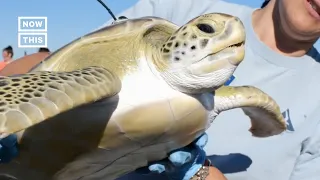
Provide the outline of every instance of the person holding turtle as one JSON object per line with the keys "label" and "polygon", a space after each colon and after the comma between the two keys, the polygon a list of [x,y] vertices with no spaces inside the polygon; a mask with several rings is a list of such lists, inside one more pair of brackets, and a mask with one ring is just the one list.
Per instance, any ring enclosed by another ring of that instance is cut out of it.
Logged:
{"label": "person holding turtle", "polygon": [[[320,178],[320,110],[319,98],[320,56],[314,45],[320,35],[320,1],[312,0],[270,0],[263,3],[263,8],[255,9],[246,6],[230,3],[220,0],[141,0],[136,4],[119,15],[133,19],[145,16],[157,16],[171,21],[177,24],[182,25],[196,16],[210,12],[220,12],[239,17],[244,23],[247,35],[246,42],[246,53],[245,60],[238,67],[229,83],[233,85],[254,85],[272,96],[279,104],[287,123],[287,131],[279,135],[267,138],[254,138],[246,131],[250,126],[245,116],[241,110],[237,109],[220,114],[207,131],[208,135],[204,135],[191,146],[172,153],[167,160],[152,163],[148,167],[119,179],[137,179],[141,180],[148,179],[184,179],[225,179],[232,180],[252,179],[259,180],[315,180]],[[198,173],[207,174],[204,170],[198,168],[200,164],[206,166],[207,159],[211,161],[212,165],[209,169],[214,169],[207,177],[199,178]],[[147,174],[151,171],[151,175],[144,176],[141,174]],[[208,137],[208,144],[204,143]],[[111,24],[110,20],[105,25]],[[203,158],[206,154],[207,158]]]}
{"label": "person holding turtle", "polygon": [[[319,53],[313,46],[320,36],[320,3],[315,0],[271,0],[264,3],[264,7],[260,9],[253,9],[242,5],[234,4],[219,0],[140,0],[137,4],[120,14],[131,19],[146,16],[159,16],[180,25],[199,15],[211,12],[220,12],[239,17],[245,25],[247,35],[245,60],[240,65],[227,85],[232,84],[233,86],[246,84],[256,86],[272,96],[279,104],[287,123],[287,131],[281,134],[267,138],[256,138],[251,136],[250,132],[245,131],[250,125],[242,111],[238,109],[226,112],[218,116],[206,133],[187,147],[172,152],[166,160],[152,163],[147,167],[138,170],[119,179],[120,180],[146,180],[150,179],[157,180],[171,179],[178,180],[196,179],[201,180],[240,180],[244,179],[271,180],[317,180],[320,176],[320,127],[319,94],[320,86],[318,78],[320,74]],[[14,136],[10,136],[1,141],[5,148],[0,149],[0,158],[5,157],[6,162],[16,155],[15,150]],[[111,21],[105,24],[110,25]]]}

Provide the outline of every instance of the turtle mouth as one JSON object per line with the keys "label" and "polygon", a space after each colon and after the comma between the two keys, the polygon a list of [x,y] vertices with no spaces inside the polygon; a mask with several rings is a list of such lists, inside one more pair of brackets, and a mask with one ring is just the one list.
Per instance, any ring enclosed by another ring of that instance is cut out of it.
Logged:
{"label": "turtle mouth", "polygon": [[220,50],[217,51],[206,55],[206,56],[193,63],[194,64],[203,60],[206,60],[208,57],[217,55],[221,53],[230,52],[237,52],[235,51],[240,50],[244,48],[244,44],[245,44],[243,40],[242,42],[236,43],[225,47],[220,49]]}
{"label": "turtle mouth", "polygon": [[234,48],[239,47],[240,47],[244,45],[244,42],[239,42],[241,43],[237,43],[229,46],[226,48],[231,48],[236,47]]}
{"label": "turtle mouth", "polygon": [[207,55],[208,56],[210,56],[218,54],[221,52],[222,52],[233,49],[235,50],[239,48],[242,48],[244,46],[244,42],[238,42],[240,43],[233,44],[221,49],[217,51]]}

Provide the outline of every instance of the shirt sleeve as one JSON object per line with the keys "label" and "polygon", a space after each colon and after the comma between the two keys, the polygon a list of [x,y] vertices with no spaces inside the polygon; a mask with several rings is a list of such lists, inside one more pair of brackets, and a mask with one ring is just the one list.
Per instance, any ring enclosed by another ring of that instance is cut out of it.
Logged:
{"label": "shirt sleeve", "polygon": [[290,180],[319,180],[320,178],[320,125],[318,122],[317,128],[316,126],[315,132],[312,136],[304,141],[303,144],[300,157],[297,160],[297,162],[291,175],[291,176]]}

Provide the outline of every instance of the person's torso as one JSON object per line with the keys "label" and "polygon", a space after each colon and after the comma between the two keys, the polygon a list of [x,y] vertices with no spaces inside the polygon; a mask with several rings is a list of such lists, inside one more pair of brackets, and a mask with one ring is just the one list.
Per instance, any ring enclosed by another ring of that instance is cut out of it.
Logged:
{"label": "person's torso", "polygon": [[[230,180],[271,180],[282,180],[289,179],[297,159],[301,152],[302,144],[313,132],[317,120],[311,117],[319,103],[320,95],[319,96],[320,85],[317,81],[320,71],[320,65],[313,58],[306,56],[299,58],[291,58],[280,55],[276,53],[267,47],[258,40],[253,31],[251,24],[251,14],[253,10],[247,7],[228,3],[221,1],[206,0],[188,1],[177,0],[172,2],[172,7],[165,3],[159,5],[164,7],[155,8],[153,15],[163,17],[179,25],[183,25],[195,17],[202,14],[216,12],[220,12],[234,15],[239,17],[245,25],[247,34],[246,51],[245,59],[234,73],[235,78],[230,85],[233,86],[252,85],[259,88],[274,98],[279,105],[287,122],[287,131],[280,135],[266,138],[256,138],[252,136],[248,130],[251,127],[249,118],[245,116],[241,109],[235,109],[221,113],[215,120],[207,131],[209,137],[209,141],[205,149],[213,164]],[[164,176],[142,176],[133,173],[120,179],[165,179]]]}

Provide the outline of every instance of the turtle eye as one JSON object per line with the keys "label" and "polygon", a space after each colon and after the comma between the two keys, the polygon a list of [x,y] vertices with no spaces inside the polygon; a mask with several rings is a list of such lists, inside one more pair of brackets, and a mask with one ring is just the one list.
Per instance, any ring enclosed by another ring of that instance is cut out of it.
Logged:
{"label": "turtle eye", "polygon": [[197,24],[197,27],[200,31],[211,34],[214,33],[215,33],[215,31],[213,27],[211,25],[207,24]]}

